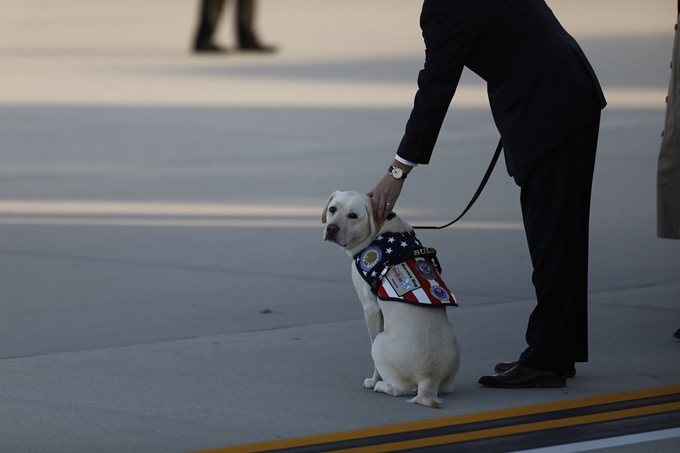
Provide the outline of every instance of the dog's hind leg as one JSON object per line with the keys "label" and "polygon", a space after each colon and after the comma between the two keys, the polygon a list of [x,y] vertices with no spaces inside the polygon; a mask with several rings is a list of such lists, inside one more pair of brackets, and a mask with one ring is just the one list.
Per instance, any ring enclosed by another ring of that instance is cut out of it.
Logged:
{"label": "dog's hind leg", "polygon": [[410,403],[416,403],[427,407],[439,409],[440,408],[439,404],[443,401],[437,397],[438,384],[430,379],[420,380],[418,384],[418,391],[416,396],[408,401]]}
{"label": "dog's hind leg", "polygon": [[416,393],[415,383],[409,384],[399,372],[387,358],[384,354],[387,352],[386,345],[387,340],[383,332],[375,340],[371,352],[375,367],[381,378],[380,382],[375,382],[374,391],[384,393],[393,396],[401,396],[412,395]]}
{"label": "dog's hind leg", "polygon": [[374,388],[374,391],[387,394],[388,395],[397,397],[409,395],[413,394],[413,390],[409,388],[398,388],[392,385],[384,380],[380,380],[382,381],[377,382]]}

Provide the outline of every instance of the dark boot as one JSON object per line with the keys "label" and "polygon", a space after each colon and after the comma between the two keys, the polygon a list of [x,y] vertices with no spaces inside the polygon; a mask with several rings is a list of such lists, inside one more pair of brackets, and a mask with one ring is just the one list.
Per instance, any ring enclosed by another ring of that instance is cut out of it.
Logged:
{"label": "dark boot", "polygon": [[237,6],[236,21],[237,35],[238,45],[240,50],[267,53],[272,53],[277,50],[275,46],[265,45],[259,42],[254,31],[254,27],[255,5],[253,0],[238,0]]}
{"label": "dark boot", "polygon": [[213,43],[213,36],[216,30],[217,26],[224,4],[224,0],[202,0],[199,16],[199,25],[194,44],[194,51],[199,52],[222,53],[227,53],[225,49]]}

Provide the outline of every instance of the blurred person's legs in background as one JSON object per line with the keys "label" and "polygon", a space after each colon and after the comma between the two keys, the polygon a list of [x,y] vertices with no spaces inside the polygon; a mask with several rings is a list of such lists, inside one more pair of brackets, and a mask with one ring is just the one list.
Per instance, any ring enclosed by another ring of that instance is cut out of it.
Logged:
{"label": "blurred person's legs in background", "polygon": [[[218,45],[214,41],[214,36],[224,9],[225,0],[201,0],[199,16],[199,24],[194,44],[194,51],[199,52],[226,53],[226,49]],[[255,12],[256,7],[255,0],[237,0],[235,15],[237,44],[239,49],[249,51],[253,51],[270,53],[276,51],[273,46],[264,45],[260,43],[254,30]]]}
{"label": "blurred person's legs in background", "polygon": [[194,45],[194,50],[198,52],[226,52],[226,49],[216,45],[213,41],[213,36],[215,32],[224,6],[225,0],[202,0],[199,15],[199,24]]}
{"label": "blurred person's legs in background", "polygon": [[254,30],[255,12],[256,7],[255,0],[237,0],[236,24],[238,44],[241,50],[267,52],[275,52],[275,47],[268,45],[263,45],[258,39]]}

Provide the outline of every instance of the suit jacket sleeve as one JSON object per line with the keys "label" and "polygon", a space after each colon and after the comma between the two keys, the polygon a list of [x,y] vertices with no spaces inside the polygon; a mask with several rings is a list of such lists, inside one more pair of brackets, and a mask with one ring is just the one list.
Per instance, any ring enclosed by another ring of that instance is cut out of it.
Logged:
{"label": "suit jacket sleeve", "polygon": [[[433,0],[425,0],[420,18],[420,24],[426,48],[425,64],[418,77],[418,90],[415,96],[414,105],[402,139],[397,152],[398,156],[414,163],[428,164],[447,111],[460,79],[463,70],[465,57],[472,45],[474,33],[472,31],[474,22],[474,0],[467,0],[452,2],[448,0],[437,1]],[[452,4],[456,4],[455,11],[452,11]]]}

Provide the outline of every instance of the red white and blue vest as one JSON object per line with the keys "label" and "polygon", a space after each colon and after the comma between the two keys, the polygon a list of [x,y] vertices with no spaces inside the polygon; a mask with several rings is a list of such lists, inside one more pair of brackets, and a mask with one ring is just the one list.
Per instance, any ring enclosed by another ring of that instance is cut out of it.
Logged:
{"label": "red white and blue vest", "polygon": [[441,268],[436,257],[436,250],[429,247],[423,247],[413,230],[403,233],[384,232],[366,248],[354,256],[356,267],[360,274],[370,286],[372,291],[381,300],[397,301],[432,307],[439,306],[454,306],[458,305],[453,295],[443,282],[440,275]]}

